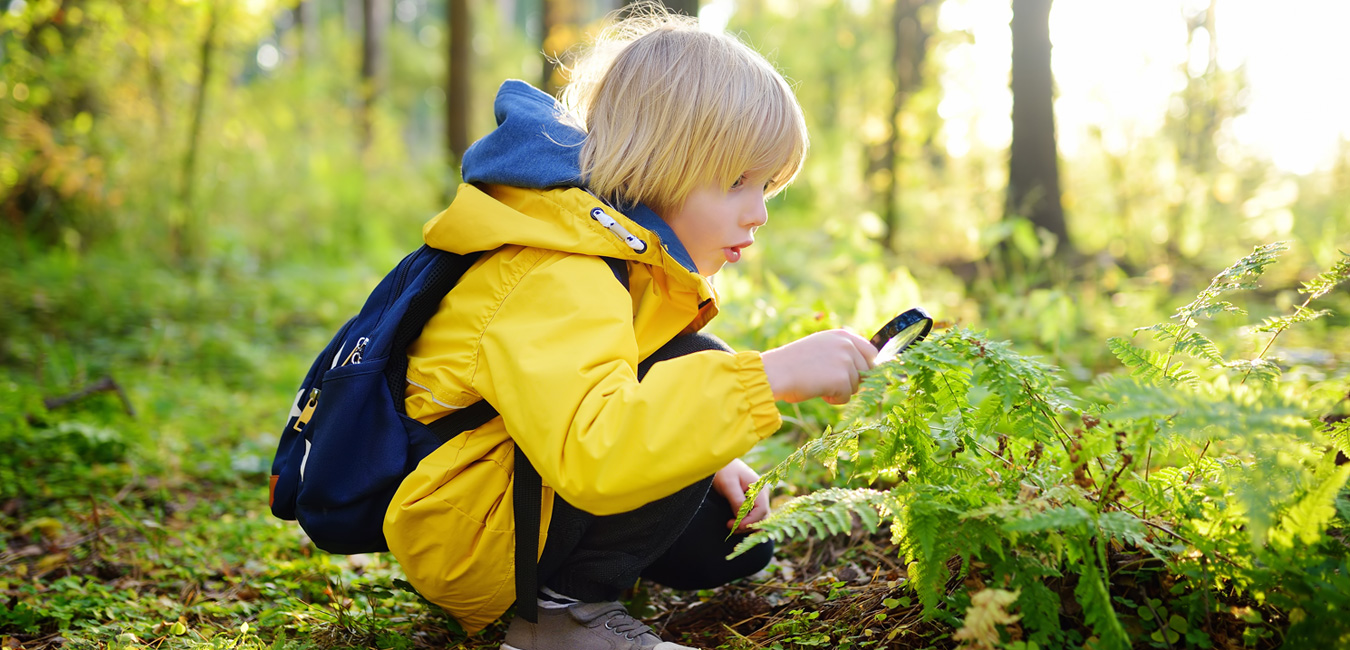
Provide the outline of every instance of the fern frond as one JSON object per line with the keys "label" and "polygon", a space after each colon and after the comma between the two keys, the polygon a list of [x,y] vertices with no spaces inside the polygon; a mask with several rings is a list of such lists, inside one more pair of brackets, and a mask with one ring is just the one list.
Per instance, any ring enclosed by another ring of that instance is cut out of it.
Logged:
{"label": "fern frond", "polygon": [[987,436],[992,434],[1004,417],[1005,412],[1002,400],[994,397],[990,397],[983,400],[970,416],[969,423],[971,428],[977,436]]}
{"label": "fern frond", "polygon": [[1185,324],[1202,317],[1209,317],[1222,311],[1241,311],[1228,303],[1219,301],[1218,297],[1225,293],[1237,290],[1254,288],[1256,279],[1264,272],[1265,267],[1273,263],[1288,246],[1286,242],[1276,242],[1255,247],[1252,253],[1240,259],[1214,277],[1209,285],[1190,303],[1178,309],[1172,318],[1180,323]]}
{"label": "fern frond", "polygon": [[[1185,315],[1189,318],[1184,322],[1192,323],[1197,320],[1203,318],[1207,319],[1223,313],[1231,313],[1240,315],[1248,313],[1244,310],[1226,301],[1215,301],[1215,302],[1197,307],[1190,311]],[[1180,315],[1174,315],[1173,318],[1180,318]]]}
{"label": "fern frond", "polygon": [[1007,520],[1003,525],[1004,529],[1011,532],[1035,533],[1051,531],[1055,532],[1074,533],[1088,532],[1092,523],[1092,515],[1080,507],[1071,505],[1052,508],[1017,519]]}
{"label": "fern frond", "polygon": [[1046,409],[1034,404],[1015,411],[1011,417],[1012,425],[1011,430],[1014,437],[1031,439],[1043,443],[1050,443],[1056,440],[1056,430],[1054,418]]}
{"label": "fern frond", "polygon": [[1287,548],[1291,548],[1297,543],[1310,546],[1317,543],[1324,535],[1327,525],[1336,514],[1336,499],[1342,488],[1350,477],[1350,465],[1343,465],[1330,470],[1327,476],[1320,477],[1320,482],[1295,503],[1284,513],[1275,529],[1271,531],[1271,541]]}
{"label": "fern frond", "polygon": [[778,508],[765,519],[754,526],[755,531],[739,543],[733,552],[733,557],[765,541],[779,542],[788,539],[813,535],[820,537],[846,533],[852,530],[855,515],[864,527],[875,531],[883,517],[891,517],[886,492],[870,489],[829,488],[800,497]]}
{"label": "fern frond", "polygon": [[1197,332],[1192,331],[1176,341],[1173,346],[1174,351],[1184,353],[1198,360],[1211,362],[1216,365],[1223,364],[1224,360],[1216,344],[1207,337]]}
{"label": "fern frond", "polygon": [[1186,324],[1181,324],[1168,322],[1164,322],[1148,326],[1135,328],[1132,333],[1136,334],[1143,332],[1152,332],[1153,340],[1161,342],[1176,341],[1186,334],[1191,328]]}
{"label": "fern frond", "polygon": [[1330,310],[1323,310],[1313,311],[1300,307],[1294,314],[1286,316],[1268,318],[1259,326],[1254,329],[1255,332],[1264,333],[1279,332],[1294,325],[1319,319],[1331,314]]}
{"label": "fern frond", "polygon": [[1343,251],[1338,251],[1342,258],[1333,264],[1332,268],[1318,275],[1310,281],[1303,284],[1300,293],[1310,294],[1309,300],[1320,298],[1340,283],[1350,280],[1350,254]]}
{"label": "fern frond", "polygon": [[1018,609],[1022,614],[1025,628],[1031,640],[1035,642],[1041,647],[1062,647],[1061,640],[1062,631],[1060,617],[1061,601],[1059,595],[1045,584],[1044,577],[1027,571],[1013,573],[1012,587],[1018,588],[1021,592],[1018,602]]}
{"label": "fern frond", "polygon": [[1332,423],[1323,431],[1336,449],[1347,456],[1350,456],[1350,419],[1345,419]]}
{"label": "fern frond", "polygon": [[910,583],[927,613],[935,612],[939,606],[950,574],[946,563],[955,547],[951,535],[950,523],[958,513],[947,504],[920,496],[908,500],[896,519],[893,534],[907,562],[906,568]]}
{"label": "fern frond", "polygon": [[1250,360],[1244,359],[1227,362],[1223,364],[1224,369],[1244,373],[1244,376],[1252,376],[1266,384],[1272,384],[1278,380],[1283,373],[1277,364],[1267,359],[1259,358]]}
{"label": "fern frond", "polygon": [[1176,548],[1160,546],[1150,539],[1147,527],[1143,520],[1131,513],[1124,511],[1108,511],[1100,514],[1097,519],[1097,528],[1106,539],[1118,542],[1127,546],[1144,550],[1157,558],[1167,561],[1170,557],[1169,553],[1180,551]]}
{"label": "fern frond", "polygon": [[1110,337],[1107,342],[1109,348],[1121,363],[1132,370],[1132,376],[1151,382],[1168,378],[1168,368],[1164,365],[1167,359],[1161,354],[1153,351],[1140,348],[1119,337]]}
{"label": "fern frond", "polygon": [[754,501],[761,490],[785,480],[792,467],[805,467],[807,462],[813,459],[819,460],[834,472],[834,465],[840,454],[856,450],[857,439],[865,432],[878,430],[879,426],[875,422],[836,430],[829,428],[820,436],[809,440],[795,450],[775,466],[762,474],[758,480],[747,490],[746,498],[737,516],[738,519],[744,517],[753,506]]}
{"label": "fern frond", "polygon": [[1083,609],[1085,620],[1099,638],[1099,647],[1117,650],[1124,650],[1130,647],[1129,639],[1113,608],[1109,589],[1095,559],[1097,554],[1090,551],[1083,554],[1080,579],[1074,591],[1076,597]]}

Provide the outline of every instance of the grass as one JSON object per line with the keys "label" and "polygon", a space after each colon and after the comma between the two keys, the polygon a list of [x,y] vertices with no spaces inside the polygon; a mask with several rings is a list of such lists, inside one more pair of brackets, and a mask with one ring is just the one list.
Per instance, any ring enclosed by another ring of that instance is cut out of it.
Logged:
{"label": "grass", "polygon": [[[388,264],[377,255],[326,271],[307,264],[265,268],[250,276],[221,268],[182,272],[113,255],[56,253],[10,256],[23,262],[0,279],[0,413],[0,648],[183,649],[498,648],[504,633],[503,621],[472,637],[409,588],[391,555],[334,556],[315,550],[295,524],[273,519],[266,505],[268,470],[285,404],[313,354]],[[631,609],[667,637],[700,647],[733,649],[953,647],[951,620],[922,618],[889,535],[855,528],[850,534],[786,543],[768,573],[716,590],[682,594],[644,583],[628,595]],[[823,426],[830,409],[806,405],[788,411],[789,429],[756,451],[751,464],[765,469]],[[1074,341],[1107,311],[1084,288],[1043,295],[1077,324],[1052,346],[1073,364]],[[783,326],[782,337],[841,318],[813,306]],[[815,465],[795,474],[790,492],[827,485],[833,477]],[[1262,613],[1253,609],[1228,613],[1222,624],[1240,639]],[[1333,350],[1348,330],[1340,317],[1306,344]],[[1009,332],[1037,330],[1037,315],[1003,314],[998,323]],[[724,282],[726,293],[752,296],[757,287],[747,275]],[[1097,352],[1081,355],[1085,381],[1098,371]],[[728,312],[751,324],[767,314]],[[1132,293],[1157,312],[1145,289]],[[978,587],[953,581],[949,593]],[[1060,587],[1071,606],[1073,588],[1065,581]],[[773,302],[792,305],[785,288]],[[1348,313],[1341,295],[1334,311]]]}

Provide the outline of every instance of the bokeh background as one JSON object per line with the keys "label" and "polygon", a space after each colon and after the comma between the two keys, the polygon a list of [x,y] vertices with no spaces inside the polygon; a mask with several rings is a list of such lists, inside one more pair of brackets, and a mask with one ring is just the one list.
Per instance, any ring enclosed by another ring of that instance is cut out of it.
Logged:
{"label": "bokeh background", "polygon": [[[262,501],[278,429],[309,361],[387,270],[420,242],[420,227],[455,194],[461,152],[493,127],[491,100],[501,81],[516,77],[553,91],[565,79],[561,62],[623,4],[612,0],[0,0],[0,544],[1,633],[50,634],[176,634],[170,623],[206,620],[241,639],[240,620],[280,627],[319,614],[277,603],[324,596],[305,576],[397,568],[309,557],[291,528],[269,518]],[[1208,334],[1234,357],[1256,357],[1271,338],[1250,326],[1303,302],[1298,287],[1350,251],[1350,96],[1341,70],[1350,59],[1350,4],[1337,0],[1055,0],[685,0],[666,4],[736,34],[767,56],[794,85],[810,126],[812,150],[798,182],[773,200],[757,245],[715,279],[725,308],[711,329],[739,348],[764,349],[829,326],[871,331],[904,308],[922,304],[946,326],[966,326],[1061,367],[1064,381],[1081,385],[1122,369],[1103,341],[1168,318],[1219,271],[1258,245],[1287,240],[1290,249],[1240,304],[1251,315],[1220,317]],[[1350,347],[1350,300],[1340,288],[1318,302],[1332,314],[1283,335],[1267,356],[1296,361],[1299,380],[1345,378]],[[838,419],[836,408],[812,403],[783,407],[789,427],[749,460],[763,467]],[[116,590],[78,600],[130,575],[159,585],[160,605],[135,604]],[[105,561],[103,524],[113,518],[136,558]],[[220,617],[183,618],[196,599],[168,594],[207,593],[216,584]],[[803,470],[801,484],[829,481],[824,472]]]}

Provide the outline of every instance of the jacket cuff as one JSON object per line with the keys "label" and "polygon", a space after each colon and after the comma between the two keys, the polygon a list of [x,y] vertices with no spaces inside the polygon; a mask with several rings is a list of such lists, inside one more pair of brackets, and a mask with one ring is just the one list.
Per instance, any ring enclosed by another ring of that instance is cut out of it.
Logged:
{"label": "jacket cuff", "polygon": [[748,400],[747,408],[753,423],[755,433],[761,440],[775,433],[781,427],[782,421],[763,364],[761,353],[753,350],[735,353],[735,368],[738,379],[746,391]]}

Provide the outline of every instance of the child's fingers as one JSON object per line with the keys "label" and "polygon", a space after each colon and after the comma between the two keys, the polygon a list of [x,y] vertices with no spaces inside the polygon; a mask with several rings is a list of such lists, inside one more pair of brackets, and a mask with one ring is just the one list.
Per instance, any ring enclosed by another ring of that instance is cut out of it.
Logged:
{"label": "child's fingers", "polygon": [[[745,518],[741,520],[739,527],[735,528],[735,532],[741,533],[748,532],[751,525],[759,522],[766,518],[769,513],[769,502],[767,494],[761,493],[756,500],[754,505]],[[729,530],[736,524],[734,517],[727,522]]]}

